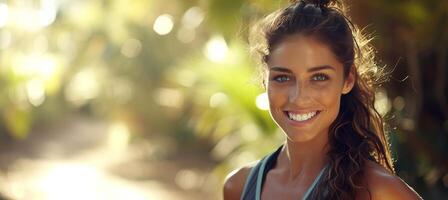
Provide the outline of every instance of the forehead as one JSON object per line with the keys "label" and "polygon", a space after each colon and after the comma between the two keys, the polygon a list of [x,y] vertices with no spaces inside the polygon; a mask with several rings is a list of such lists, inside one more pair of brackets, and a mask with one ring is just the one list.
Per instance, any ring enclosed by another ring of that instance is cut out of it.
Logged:
{"label": "forehead", "polygon": [[298,70],[303,69],[305,70],[316,66],[329,65],[339,70],[342,70],[342,63],[339,62],[334,54],[330,49],[329,46],[310,36],[297,35],[293,35],[287,37],[274,47],[269,56],[269,59],[267,63],[269,68],[279,66]]}

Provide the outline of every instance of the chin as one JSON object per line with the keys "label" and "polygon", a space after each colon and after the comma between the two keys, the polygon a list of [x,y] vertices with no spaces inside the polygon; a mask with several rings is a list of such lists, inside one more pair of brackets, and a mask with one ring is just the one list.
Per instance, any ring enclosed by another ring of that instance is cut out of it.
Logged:
{"label": "chin", "polygon": [[283,131],[285,134],[288,141],[296,143],[300,143],[310,141],[317,137],[317,133],[313,132],[314,131],[299,132],[292,130],[283,130]]}

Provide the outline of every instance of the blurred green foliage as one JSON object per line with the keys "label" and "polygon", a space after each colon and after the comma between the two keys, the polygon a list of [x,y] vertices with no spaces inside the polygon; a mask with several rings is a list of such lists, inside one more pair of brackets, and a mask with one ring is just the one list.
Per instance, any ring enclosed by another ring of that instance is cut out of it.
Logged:
{"label": "blurred green foliage", "polygon": [[[171,138],[178,146],[174,153],[190,149],[206,153],[207,158],[217,163],[216,174],[221,180],[232,169],[254,160],[271,151],[282,141],[282,135],[270,118],[268,112],[257,107],[256,100],[263,91],[256,78],[257,66],[250,58],[247,41],[249,29],[255,20],[284,5],[288,1],[250,0],[146,0],[124,1],[117,0],[101,1],[40,1],[13,0],[0,2],[0,133],[2,138],[25,139],[31,128],[54,123],[72,114],[81,113],[115,121],[124,121],[138,138],[155,136]],[[373,0],[369,1],[347,1],[353,21],[375,35],[374,44],[377,48],[381,62],[394,69],[391,81],[384,86],[385,103],[389,106],[388,118],[392,128],[391,136],[398,174],[427,199],[442,199],[448,195],[448,115],[447,93],[448,1]]]}

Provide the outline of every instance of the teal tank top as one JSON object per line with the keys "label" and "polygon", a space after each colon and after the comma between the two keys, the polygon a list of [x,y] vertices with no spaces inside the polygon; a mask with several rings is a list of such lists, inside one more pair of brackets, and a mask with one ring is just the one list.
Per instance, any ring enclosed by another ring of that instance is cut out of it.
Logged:
{"label": "teal tank top", "polygon": [[[267,172],[274,167],[278,156],[283,146],[282,144],[276,151],[260,160],[252,169],[249,174],[246,180],[244,187],[243,192],[240,199],[243,200],[261,200],[261,192]],[[301,200],[308,200],[311,194],[318,183],[327,167],[326,165],[320,172],[306,192]]]}

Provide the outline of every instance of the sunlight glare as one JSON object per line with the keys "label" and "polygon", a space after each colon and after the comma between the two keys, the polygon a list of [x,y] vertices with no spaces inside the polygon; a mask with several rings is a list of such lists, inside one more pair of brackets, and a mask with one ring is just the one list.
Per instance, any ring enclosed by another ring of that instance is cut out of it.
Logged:
{"label": "sunlight glare", "polygon": [[46,81],[46,80],[52,79],[56,72],[56,64],[53,56],[49,55],[40,55],[36,54],[32,55],[25,55],[21,54],[14,58],[14,62],[12,70],[16,75],[20,76],[24,76],[30,78],[38,78]]}
{"label": "sunlight glare", "polygon": [[10,32],[6,30],[2,30],[0,33],[0,49],[6,49],[11,46],[10,45],[12,41],[12,36],[11,32]]}
{"label": "sunlight glare", "polygon": [[113,124],[112,124],[109,130],[108,143],[108,145],[112,151],[116,153],[123,152],[127,147],[129,142],[130,136],[130,132],[128,128],[125,123],[121,122],[117,122]]}
{"label": "sunlight glare", "polygon": [[380,115],[385,116],[389,111],[391,107],[391,104],[389,99],[385,90],[382,89],[375,93],[375,99],[374,106],[379,113]]}
{"label": "sunlight glare", "polygon": [[57,9],[55,0],[42,0],[41,3],[42,3],[41,8],[38,13],[39,25],[45,27],[50,25],[55,21],[57,13]]}
{"label": "sunlight glare", "polygon": [[96,169],[90,166],[83,164],[59,164],[50,169],[46,175],[39,181],[39,187],[41,191],[45,194],[47,200],[72,199],[76,199],[93,200],[98,199],[102,197],[100,191],[99,192],[100,181],[102,174]]}
{"label": "sunlight glare", "polygon": [[0,3],[0,28],[2,28],[7,24],[9,12],[8,5],[4,3]]}

